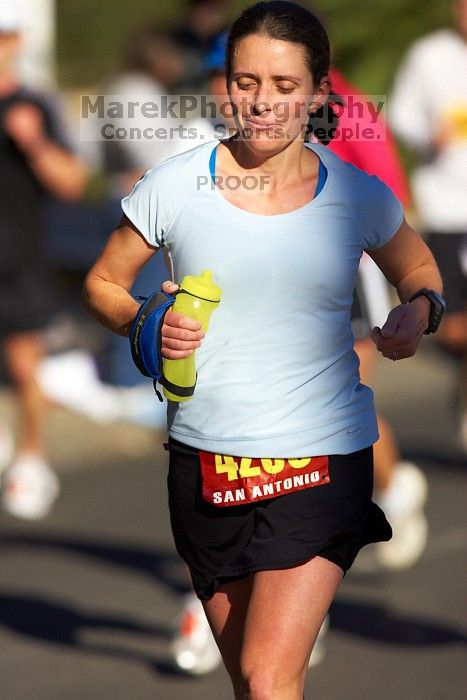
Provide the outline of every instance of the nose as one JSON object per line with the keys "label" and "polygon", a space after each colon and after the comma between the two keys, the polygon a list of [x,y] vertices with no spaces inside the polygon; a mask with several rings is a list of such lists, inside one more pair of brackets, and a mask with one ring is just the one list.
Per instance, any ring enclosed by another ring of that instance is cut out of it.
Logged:
{"label": "nose", "polygon": [[260,85],[255,93],[254,98],[252,105],[252,111],[254,115],[258,116],[267,114],[271,111],[272,107],[268,96],[265,88]]}

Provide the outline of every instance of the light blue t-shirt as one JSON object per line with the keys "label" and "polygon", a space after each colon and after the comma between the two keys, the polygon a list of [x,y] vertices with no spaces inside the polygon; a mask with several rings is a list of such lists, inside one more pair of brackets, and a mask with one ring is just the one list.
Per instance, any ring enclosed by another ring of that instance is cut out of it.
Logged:
{"label": "light blue t-shirt", "polygon": [[121,204],[124,212],[151,245],[168,249],[172,260],[175,281],[180,282],[185,275],[196,275],[209,268],[223,291],[221,303],[212,316],[206,337],[196,355],[198,378],[194,398],[182,404],[168,402],[169,435],[193,447],[219,453],[251,457],[297,457],[330,454],[345,454],[367,447],[378,439],[372,391],[360,383],[350,319],[353,291],[362,250],[377,249],[389,241],[404,220],[401,204],[383,182],[347,163],[321,145],[304,144],[320,157],[327,170],[327,179],[319,195],[293,212],[268,216],[247,212],[229,202],[211,180],[208,161],[218,142],[210,142],[173,157],[147,172]]}

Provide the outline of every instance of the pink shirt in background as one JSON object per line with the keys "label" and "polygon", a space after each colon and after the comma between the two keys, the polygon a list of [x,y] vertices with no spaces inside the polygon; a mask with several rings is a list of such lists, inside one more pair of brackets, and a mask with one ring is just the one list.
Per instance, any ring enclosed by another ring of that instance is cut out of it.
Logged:
{"label": "pink shirt in background", "polygon": [[[405,207],[409,205],[410,201],[409,185],[392,135],[383,117],[379,116],[375,124],[371,120],[370,114],[366,109],[360,123],[360,132],[366,127],[371,127],[376,134],[382,137],[378,140],[352,140],[344,141],[339,138],[332,140],[327,147],[344,160],[351,163],[370,174],[378,177],[391,188],[393,192]],[[337,69],[332,69],[331,73],[332,87],[333,92],[343,96],[345,101],[347,95],[354,95],[363,100],[370,99],[346,79]],[[350,127],[355,128],[356,120],[360,118],[349,114],[348,110],[345,105],[341,109],[342,113],[339,119],[339,129]]]}

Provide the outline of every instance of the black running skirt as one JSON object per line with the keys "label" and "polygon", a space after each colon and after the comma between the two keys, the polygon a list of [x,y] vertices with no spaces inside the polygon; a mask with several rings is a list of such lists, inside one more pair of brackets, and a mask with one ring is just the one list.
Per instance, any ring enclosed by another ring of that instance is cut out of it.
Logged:
{"label": "black running skirt", "polygon": [[390,540],[392,533],[391,528],[380,508],[371,501],[373,485],[373,463],[371,447],[346,455],[329,455],[330,483],[248,504],[218,507],[203,500],[199,457],[198,450],[169,437],[169,462],[168,485],[170,515],[173,534],[177,551],[189,567],[194,589],[200,599],[209,599],[224,582],[246,576],[255,571],[287,568],[301,564],[318,554],[341,567],[345,573],[351,566],[360,549],[368,543]]}

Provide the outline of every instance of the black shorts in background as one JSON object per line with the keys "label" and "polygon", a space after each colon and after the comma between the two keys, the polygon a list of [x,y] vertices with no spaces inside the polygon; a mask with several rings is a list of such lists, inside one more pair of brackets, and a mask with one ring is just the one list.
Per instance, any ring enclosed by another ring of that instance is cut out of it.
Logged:
{"label": "black shorts in background", "polygon": [[55,309],[51,287],[46,269],[36,268],[31,260],[30,267],[7,272],[3,271],[0,275],[0,339],[11,334],[25,332],[41,330],[47,326]]}
{"label": "black shorts in background", "polygon": [[347,572],[362,546],[372,542],[385,541],[391,539],[391,528],[380,508],[371,501],[373,485],[373,464],[371,447],[346,455],[333,455],[328,458],[331,483],[248,504],[220,508],[203,501],[198,450],[169,437],[170,454],[168,482],[170,517],[176,548],[189,567],[194,589],[200,599],[209,599],[222,584],[260,570],[282,569],[298,565],[318,554],[331,561]]}
{"label": "black shorts in background", "polygon": [[446,313],[454,313],[467,310],[467,276],[461,263],[461,256],[467,256],[467,233],[449,233],[429,232],[426,237],[426,242],[433,254],[440,270],[441,275],[443,279],[444,291],[443,295],[446,301]]}
{"label": "black shorts in background", "polygon": [[37,176],[25,154],[20,150],[5,129],[5,121],[10,110],[22,105],[30,105],[40,113],[45,133],[50,140],[66,151],[71,151],[64,136],[57,103],[48,95],[39,94],[19,85],[14,91],[0,96],[0,315],[0,338],[13,333],[32,331],[44,328],[51,316],[53,300],[47,266],[48,260],[42,248],[45,228],[44,209],[50,198],[50,193]]}

